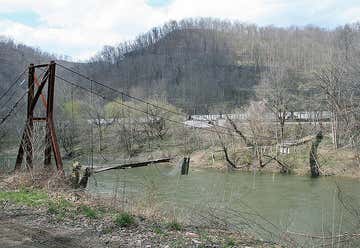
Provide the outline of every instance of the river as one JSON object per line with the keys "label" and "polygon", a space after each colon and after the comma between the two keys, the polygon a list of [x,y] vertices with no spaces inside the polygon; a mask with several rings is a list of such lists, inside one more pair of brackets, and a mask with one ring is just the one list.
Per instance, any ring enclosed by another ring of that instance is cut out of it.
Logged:
{"label": "river", "polygon": [[[145,205],[152,206],[155,202],[165,214],[172,214],[177,218],[197,225],[206,219],[208,222],[211,218],[206,216],[214,214],[230,227],[241,229],[251,228],[258,230],[262,228],[300,233],[310,233],[318,235],[324,235],[354,231],[357,220],[345,210],[338,198],[337,184],[346,194],[345,201],[359,207],[359,198],[360,187],[359,180],[334,177],[323,177],[315,179],[303,176],[239,172],[231,173],[210,169],[192,169],[188,176],[181,176],[171,168],[164,165],[105,172],[98,174],[90,182],[89,189],[92,193],[113,195],[116,187],[118,197],[127,201],[134,200],[142,201]],[[255,222],[258,224],[252,226],[247,222]]]}

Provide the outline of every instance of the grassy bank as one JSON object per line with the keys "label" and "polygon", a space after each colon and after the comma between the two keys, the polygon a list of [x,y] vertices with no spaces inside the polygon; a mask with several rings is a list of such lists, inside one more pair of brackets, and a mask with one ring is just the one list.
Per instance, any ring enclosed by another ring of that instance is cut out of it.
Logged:
{"label": "grassy bank", "polygon": [[[336,176],[352,178],[360,178],[360,173],[357,156],[351,148],[346,147],[338,149],[334,149],[330,137],[325,137],[318,150],[318,162],[320,166],[321,176]],[[290,174],[305,176],[310,176],[309,156],[310,152],[311,142],[297,146],[290,147],[288,154],[277,154],[275,148],[266,150],[266,154],[276,157],[282,162],[288,166]],[[238,144],[233,144],[228,148],[231,160],[236,162],[239,167],[244,171],[251,171],[256,170],[262,172],[280,173],[281,166],[274,160],[268,163],[268,157],[263,162],[268,164],[263,167],[258,166],[257,162],[253,157],[252,151]],[[228,163],[226,162],[224,154],[220,147],[214,146],[206,149],[194,151],[191,156],[191,168],[214,168],[224,170],[228,169]]]}
{"label": "grassy bank", "polygon": [[[2,188],[0,192],[0,201],[2,208],[0,222],[0,233],[5,235],[0,240],[1,244],[9,245],[14,244],[30,245],[34,247],[42,247],[35,236],[34,230],[41,230],[42,236],[50,230],[49,237],[54,234],[70,240],[72,245],[80,247],[93,247],[195,247],[276,247],[272,244],[257,240],[248,234],[207,227],[197,227],[179,222],[174,218],[161,218],[145,216],[132,212],[127,212],[109,204],[110,199],[95,199],[83,192],[65,191],[56,191],[40,188],[29,188],[9,189]],[[24,230],[24,236],[32,234],[31,241],[22,241],[27,239],[12,233],[19,228]],[[6,226],[7,231],[2,230],[2,226]],[[63,247],[53,243],[54,247]]]}

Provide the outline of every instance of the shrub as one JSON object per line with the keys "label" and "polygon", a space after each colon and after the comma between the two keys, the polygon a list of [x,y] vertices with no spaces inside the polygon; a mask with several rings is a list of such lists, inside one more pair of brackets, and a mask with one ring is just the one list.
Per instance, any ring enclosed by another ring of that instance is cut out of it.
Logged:
{"label": "shrub", "polygon": [[164,233],[164,231],[160,228],[162,227],[156,226],[154,227],[153,228],[153,232],[159,235],[165,234]]}
{"label": "shrub", "polygon": [[48,204],[48,213],[56,215],[60,220],[64,218],[65,218],[66,214],[71,212],[69,208],[73,207],[72,203],[66,200],[66,199],[61,198],[54,201],[50,201]]}
{"label": "shrub", "polygon": [[178,222],[175,220],[172,221],[167,224],[167,228],[171,230],[178,231],[180,231],[182,229],[182,225]]}
{"label": "shrub", "polygon": [[96,218],[98,214],[97,213],[95,210],[88,206],[84,205],[83,205],[80,207],[81,211],[84,215],[85,216],[89,218]]}
{"label": "shrub", "polygon": [[235,247],[236,245],[236,243],[234,239],[232,238],[227,238],[225,247]]}
{"label": "shrub", "polygon": [[57,214],[59,213],[59,209],[56,205],[55,203],[51,202],[50,201],[48,208],[48,213],[53,214]]}
{"label": "shrub", "polygon": [[115,220],[114,221],[117,226],[122,227],[127,227],[135,223],[135,221],[134,217],[129,214],[125,212],[121,213],[120,213],[115,216]]}

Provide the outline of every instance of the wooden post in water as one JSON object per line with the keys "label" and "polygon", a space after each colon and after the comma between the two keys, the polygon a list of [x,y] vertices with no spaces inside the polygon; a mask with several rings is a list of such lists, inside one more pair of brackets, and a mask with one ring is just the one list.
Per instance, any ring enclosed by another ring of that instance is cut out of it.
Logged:
{"label": "wooden post in water", "polygon": [[181,175],[185,175],[186,171],[186,157],[184,157],[182,162],[181,171]]}
{"label": "wooden post in water", "polygon": [[183,160],[181,170],[181,175],[188,175],[189,169],[190,157],[184,157]]}
{"label": "wooden post in water", "polygon": [[190,161],[190,157],[191,156],[187,157],[187,164],[186,171],[186,175],[188,175],[189,171]]}

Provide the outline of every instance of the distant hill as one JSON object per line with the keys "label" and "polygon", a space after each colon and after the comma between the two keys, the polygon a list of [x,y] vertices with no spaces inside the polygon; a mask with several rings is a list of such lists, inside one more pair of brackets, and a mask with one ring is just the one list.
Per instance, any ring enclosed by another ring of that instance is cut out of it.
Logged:
{"label": "distant hill", "polygon": [[117,47],[105,47],[86,67],[86,73],[102,81],[109,82],[115,87],[122,89],[136,96],[148,98],[161,97],[191,113],[195,112],[202,113],[218,108],[222,108],[226,105],[240,106],[247,102],[254,95],[253,87],[259,82],[259,67],[252,63],[237,63],[237,51],[233,41],[217,30],[209,30],[196,28],[184,29],[180,28],[161,34],[156,33],[155,29],[148,34],[140,37],[133,43],[122,44]]}
{"label": "distant hill", "polygon": [[[70,66],[84,73],[93,78],[138,97],[151,98],[163,98],[190,113],[218,112],[242,106],[255,96],[254,88],[259,82],[262,74],[267,68],[288,67],[297,72],[306,75],[311,73],[339,53],[348,53],[353,44],[360,44],[359,31],[359,24],[346,25],[333,30],[327,30],[312,26],[283,28],[258,26],[207,18],[187,19],[177,22],[173,21],[165,24],[161,27],[157,27],[131,41],[122,43],[114,47],[106,46],[94,57],[90,59],[88,63],[76,63],[66,62]],[[5,88],[8,82],[30,62],[40,63],[55,57],[24,45],[17,45],[10,41],[0,41],[0,71],[1,89]],[[83,85],[87,82],[79,80]]]}
{"label": "distant hill", "polygon": [[299,74],[309,75],[322,66],[331,58],[349,52],[350,44],[359,44],[359,24],[341,26],[333,30],[328,30],[312,26],[281,28],[271,26],[267,27],[230,22],[208,18],[186,19],[179,22],[172,21],[139,36],[133,41],[120,44],[115,47],[105,46],[103,50],[98,53],[85,68],[86,73],[100,80],[110,83],[114,86],[141,97],[162,97],[191,113],[195,112],[199,113],[214,112],[239,107],[248,102],[254,95],[254,88],[259,82],[262,73],[269,68],[286,67]]}
{"label": "distant hill", "polygon": [[52,56],[37,49],[32,48],[25,45],[19,44],[14,43],[13,41],[8,39],[0,38],[0,83],[1,81],[0,87],[1,91],[5,89],[15,78],[18,74],[22,72],[29,63],[41,63],[48,60],[53,58]]}

